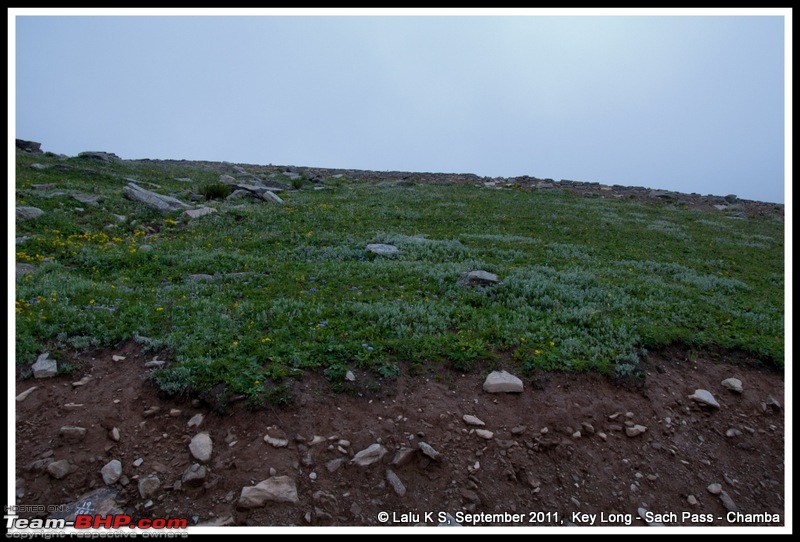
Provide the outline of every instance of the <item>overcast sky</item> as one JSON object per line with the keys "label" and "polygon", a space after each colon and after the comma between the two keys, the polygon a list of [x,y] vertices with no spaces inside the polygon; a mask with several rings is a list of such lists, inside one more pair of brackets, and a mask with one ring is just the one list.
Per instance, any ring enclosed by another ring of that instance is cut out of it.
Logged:
{"label": "overcast sky", "polygon": [[14,137],[41,142],[43,150],[72,156],[87,150],[110,151],[124,158],[193,159],[245,163],[384,170],[473,173],[489,177],[525,175],[650,187],[783,203],[785,186],[785,42],[784,21],[790,10],[704,12],[682,11],[683,16],[614,16],[571,10],[582,16],[546,16],[541,12],[480,12],[481,16],[455,16],[461,12],[439,11],[440,16],[372,16],[334,9],[335,16],[278,16],[274,11],[248,12],[248,16],[190,16],[193,12],[171,11],[182,16],[156,16],[154,10],[138,12],[141,16],[74,16],[60,12],[11,10],[16,16],[10,29],[10,92],[16,90]]}

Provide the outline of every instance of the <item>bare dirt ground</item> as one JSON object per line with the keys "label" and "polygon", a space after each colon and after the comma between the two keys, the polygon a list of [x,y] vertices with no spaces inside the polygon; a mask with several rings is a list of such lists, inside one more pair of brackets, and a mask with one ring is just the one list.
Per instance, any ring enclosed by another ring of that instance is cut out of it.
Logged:
{"label": "bare dirt ground", "polygon": [[[47,507],[78,502],[90,492],[108,487],[117,511],[138,518],[187,518],[188,525],[275,526],[437,526],[446,513],[463,524],[527,527],[648,525],[639,510],[651,512],[647,519],[670,526],[775,527],[786,524],[784,373],[761,368],[737,353],[690,353],[677,348],[651,354],[644,364],[646,378],[619,383],[597,375],[551,373],[522,377],[526,389],[521,394],[489,394],[481,388],[490,367],[463,375],[441,365],[427,374],[380,381],[358,370],[346,393],[333,393],[324,377],[308,373],[294,383],[294,400],[288,407],[251,411],[243,400],[230,402],[224,410],[213,400],[160,398],[143,363],[152,359],[131,342],[114,349],[76,354],[67,360],[79,369],[71,375],[16,381],[17,394],[36,387],[24,400],[16,402],[16,468],[17,504]],[[297,502],[267,501],[264,506],[242,507],[241,489],[272,477],[285,477],[296,486]],[[204,477],[192,482],[183,477],[194,462],[188,443],[199,432],[208,432],[214,447]],[[385,456],[367,467],[351,463],[353,455],[377,442],[387,450]],[[122,464],[122,477],[116,483],[105,484],[100,469],[114,458]],[[688,398],[698,387],[712,392],[721,408],[705,407]],[[153,474],[161,485],[144,499],[137,482]],[[69,473],[59,479],[48,471],[49,463],[66,459]],[[730,376],[742,380],[744,391],[739,395],[720,384]],[[264,441],[266,433],[286,437],[287,446],[277,448]],[[435,461],[421,452],[419,442],[426,442],[441,455]],[[66,425],[86,428],[83,438],[61,432]],[[473,415],[485,423],[484,428],[466,424],[462,416]],[[647,427],[641,435],[627,436],[631,424]],[[198,427],[187,424],[197,413],[205,415]],[[47,512],[27,512],[20,517],[47,517]],[[489,440],[477,434],[476,428],[491,431]],[[709,491],[710,484],[721,484],[719,496]],[[85,385],[72,385],[88,375]]]}

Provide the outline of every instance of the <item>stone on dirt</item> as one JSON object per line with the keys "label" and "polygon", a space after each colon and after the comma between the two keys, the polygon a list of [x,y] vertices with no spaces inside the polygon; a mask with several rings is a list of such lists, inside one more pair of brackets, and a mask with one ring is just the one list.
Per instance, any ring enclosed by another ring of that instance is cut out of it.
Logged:
{"label": "stone on dirt", "polygon": [[493,393],[501,393],[505,392],[510,393],[520,393],[524,390],[523,382],[517,377],[505,371],[494,371],[488,375],[483,385],[484,392]]}
{"label": "stone on dirt", "polygon": [[287,476],[274,476],[260,482],[254,486],[246,486],[242,488],[238,503],[238,507],[247,509],[262,507],[269,501],[274,502],[279,502],[298,503],[299,501],[296,484],[294,480]]}
{"label": "stone on dirt", "polygon": [[701,404],[704,404],[712,407],[718,409],[721,407],[714,397],[709,391],[702,389],[696,389],[694,394],[688,396],[688,398],[693,400]]}
{"label": "stone on dirt", "polygon": [[212,441],[208,432],[202,432],[193,437],[189,445],[190,452],[195,459],[204,463],[210,459],[212,452],[213,444],[212,446]]}
{"label": "stone on dirt", "polygon": [[351,460],[352,463],[358,466],[365,467],[377,462],[380,461],[387,452],[387,449],[378,443],[374,443],[365,449],[358,452]]}

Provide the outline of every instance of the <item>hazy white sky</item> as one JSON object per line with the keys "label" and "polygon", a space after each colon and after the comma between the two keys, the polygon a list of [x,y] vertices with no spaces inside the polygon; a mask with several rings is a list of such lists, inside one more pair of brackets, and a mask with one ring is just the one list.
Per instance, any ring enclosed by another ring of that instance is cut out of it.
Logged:
{"label": "hazy white sky", "polygon": [[551,16],[539,11],[438,11],[435,17],[422,9],[391,16],[370,12],[294,10],[289,17],[274,11],[169,11],[177,16],[161,16],[159,11],[90,11],[10,10],[9,30],[11,114],[17,114],[12,136],[41,142],[43,150],[72,156],[89,149],[113,152],[123,158],[194,159],[246,163],[386,170],[474,173],[490,177],[526,175],[648,187],[783,202],[786,179],[785,131],[791,109],[787,100],[786,21],[792,10],[660,12],[568,11],[581,16]]}

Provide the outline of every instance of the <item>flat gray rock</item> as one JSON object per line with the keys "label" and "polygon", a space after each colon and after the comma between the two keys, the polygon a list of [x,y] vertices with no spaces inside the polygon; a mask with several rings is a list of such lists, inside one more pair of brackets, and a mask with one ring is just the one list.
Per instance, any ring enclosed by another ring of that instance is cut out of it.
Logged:
{"label": "flat gray rock", "polygon": [[16,220],[32,220],[38,218],[44,214],[44,211],[38,208],[32,207],[23,206],[21,207],[16,207]]}
{"label": "flat gray rock", "polygon": [[187,217],[191,219],[195,219],[204,216],[217,212],[216,209],[208,207],[201,207],[197,209],[186,210],[183,214]]}
{"label": "flat gray rock", "polygon": [[483,389],[488,393],[520,393],[524,390],[523,382],[517,377],[505,371],[494,371],[488,375],[483,385]]}

